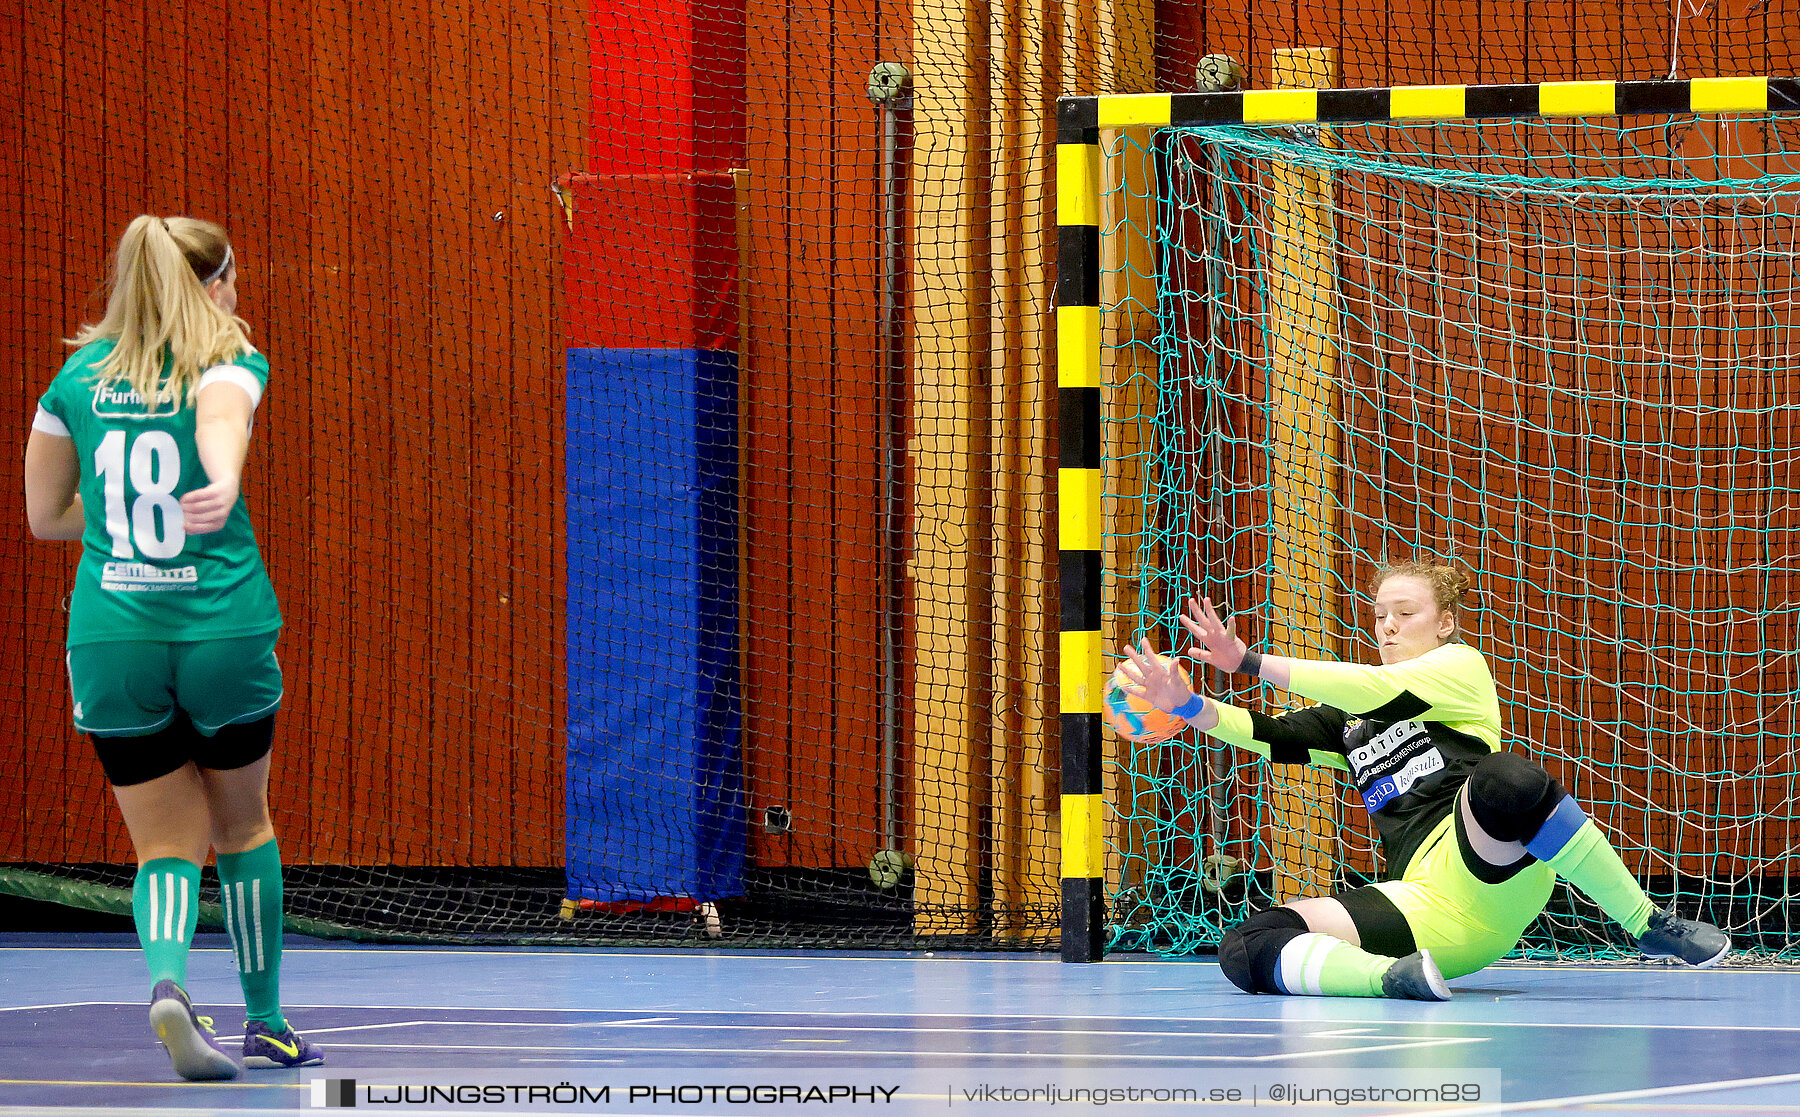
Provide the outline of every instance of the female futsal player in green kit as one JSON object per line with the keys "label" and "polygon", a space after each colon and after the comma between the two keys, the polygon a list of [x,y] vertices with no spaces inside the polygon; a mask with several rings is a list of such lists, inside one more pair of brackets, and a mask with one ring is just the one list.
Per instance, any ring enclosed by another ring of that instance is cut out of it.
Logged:
{"label": "female futsal player in green kit", "polygon": [[134,218],[119,241],[107,313],[69,343],[77,347],[40,401],[27,446],[25,480],[29,524],[36,538],[83,543],[70,605],[67,663],[76,728],[88,734],[114,792],[138,858],[132,910],[153,982],[150,1020],[179,1074],[190,1079],[234,1078],[238,1064],[214,1042],[209,1019],[196,1015],[183,986],[197,916],[200,873],[209,848],[216,850],[224,911],[247,1009],[242,1061],[254,1069],[322,1064],[322,1051],[289,1028],[278,1002],[283,920],[281,861],[266,799],[272,735],[283,687],[274,649],[281,618],[239,490],[254,411],[267,384],[268,366],[236,314],[236,262],[223,229],[207,221],[146,216]]}
{"label": "female futsal player in green kit", "polygon": [[1730,940],[1718,928],[1658,911],[1580,805],[1540,765],[1501,749],[1500,709],[1495,685],[1482,654],[1459,640],[1468,579],[1453,566],[1396,563],[1377,571],[1372,634],[1380,648],[1380,667],[1263,655],[1250,650],[1207,600],[1194,600],[1181,620],[1198,644],[1186,655],[1224,671],[1250,674],[1321,704],[1276,718],[1210,700],[1192,691],[1171,658],[1155,655],[1147,642],[1125,650],[1127,676],[1141,681],[1149,701],[1215,737],[1281,763],[1315,763],[1348,771],[1376,825],[1387,869],[1384,881],[1331,896],[1304,898],[1253,915],[1226,933],[1219,948],[1224,975],[1245,992],[1448,1000],[1447,980],[1477,971],[1507,953],[1547,903],[1557,875],[1579,889],[1636,938],[1642,954],[1706,968],[1726,955]]}

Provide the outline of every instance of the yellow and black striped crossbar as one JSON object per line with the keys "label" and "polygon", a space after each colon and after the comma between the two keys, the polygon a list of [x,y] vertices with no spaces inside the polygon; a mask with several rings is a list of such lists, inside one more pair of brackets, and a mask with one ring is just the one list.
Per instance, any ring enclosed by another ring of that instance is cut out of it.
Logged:
{"label": "yellow and black striped crossbar", "polygon": [[1060,586],[1060,655],[1062,908],[1061,953],[1065,962],[1099,961],[1105,949],[1104,853],[1100,717],[1105,664],[1101,635],[1102,556],[1100,225],[1100,129],[1255,123],[1360,123],[1498,118],[1786,111],[1800,110],[1800,78],[1735,77],[1670,81],[1545,83],[1066,97],[1059,102],[1056,203],[1059,232],[1057,291],[1057,360],[1060,413],[1057,491]]}
{"label": "yellow and black striped crossbar", "polygon": [[1058,144],[1082,143],[1091,129],[1232,124],[1330,123],[1339,124],[1473,119],[1783,111],[1800,110],[1800,78],[1727,77],[1684,80],[1623,82],[1599,81],[1333,89],[1283,89],[1212,93],[1111,95],[1063,98],[1060,103]]}

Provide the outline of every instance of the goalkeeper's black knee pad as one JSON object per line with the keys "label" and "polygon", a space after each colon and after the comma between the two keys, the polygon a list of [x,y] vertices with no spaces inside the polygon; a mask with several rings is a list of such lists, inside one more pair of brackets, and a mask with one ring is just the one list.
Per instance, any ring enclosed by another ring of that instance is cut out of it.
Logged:
{"label": "goalkeeper's black knee pad", "polygon": [[1498,841],[1529,844],[1568,793],[1543,767],[1518,754],[1499,752],[1483,758],[1476,766],[1468,782],[1469,805],[1474,818],[1484,832]]}
{"label": "goalkeeper's black knee pad", "polygon": [[1227,978],[1241,990],[1251,993],[1281,993],[1275,977],[1281,950],[1289,941],[1308,932],[1304,917],[1290,908],[1279,907],[1256,913],[1226,932],[1220,944],[1219,953],[1221,968]]}

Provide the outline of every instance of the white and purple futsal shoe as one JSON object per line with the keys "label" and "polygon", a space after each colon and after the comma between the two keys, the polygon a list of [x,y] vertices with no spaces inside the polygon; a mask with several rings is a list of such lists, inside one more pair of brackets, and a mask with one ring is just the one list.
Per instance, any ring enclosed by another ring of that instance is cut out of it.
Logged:
{"label": "white and purple futsal shoe", "polygon": [[248,1069],[280,1069],[322,1065],[325,1061],[322,1049],[306,1039],[290,1027],[278,1034],[261,1021],[251,1020],[246,1023],[243,1044],[243,1064]]}
{"label": "white and purple futsal shoe", "polygon": [[183,1078],[196,1081],[231,1079],[239,1074],[238,1064],[215,1043],[211,1019],[196,1014],[185,991],[173,980],[163,979],[155,985],[148,1017],[162,1045],[167,1049],[176,1072]]}

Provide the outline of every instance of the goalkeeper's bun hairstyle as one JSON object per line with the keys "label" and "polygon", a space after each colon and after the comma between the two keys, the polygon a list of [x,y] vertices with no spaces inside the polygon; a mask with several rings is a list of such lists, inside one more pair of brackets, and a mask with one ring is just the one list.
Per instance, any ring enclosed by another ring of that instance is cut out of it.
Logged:
{"label": "goalkeeper's bun hairstyle", "polygon": [[1452,560],[1440,563],[1430,563],[1408,560],[1404,561],[1384,561],[1377,566],[1370,588],[1372,596],[1391,577],[1414,577],[1425,581],[1431,588],[1434,600],[1439,609],[1451,612],[1456,622],[1456,632],[1452,639],[1461,635],[1465,627],[1463,617],[1475,605],[1470,576],[1462,565]]}

